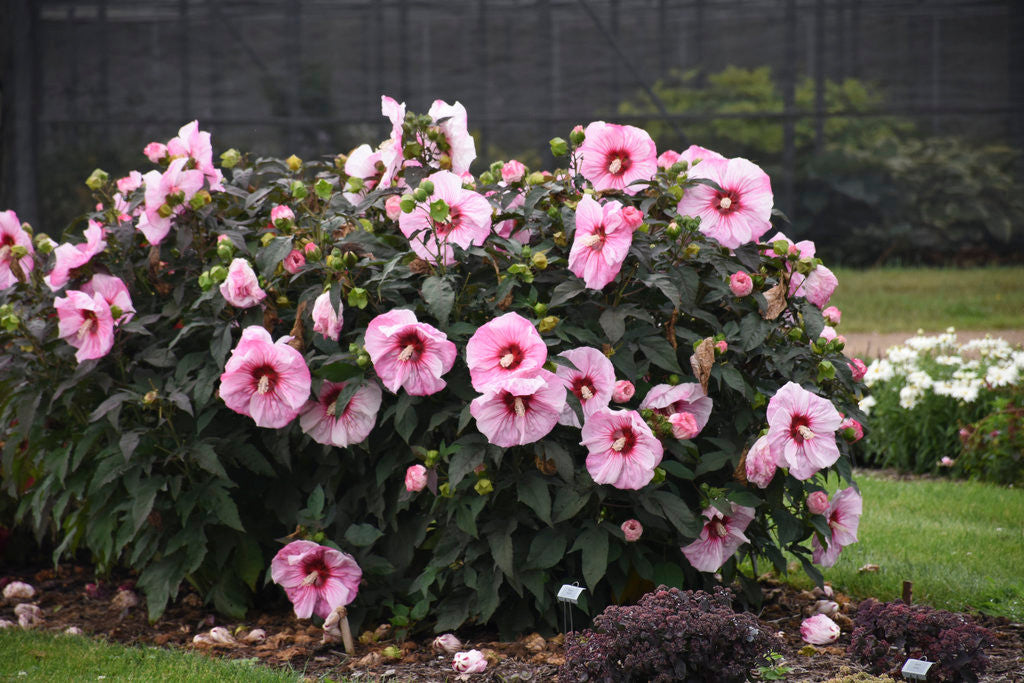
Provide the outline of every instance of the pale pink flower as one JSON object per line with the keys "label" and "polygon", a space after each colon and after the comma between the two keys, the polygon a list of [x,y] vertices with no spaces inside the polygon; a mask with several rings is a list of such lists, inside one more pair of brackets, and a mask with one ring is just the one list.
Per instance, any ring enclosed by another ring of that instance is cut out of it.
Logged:
{"label": "pale pink flower", "polygon": [[402,214],[401,205],[401,197],[397,195],[390,195],[385,202],[385,211],[388,218],[393,221],[398,220]]}
{"label": "pale pink flower", "polygon": [[823,515],[827,512],[829,504],[828,494],[823,491],[815,491],[807,496],[807,505],[808,509],[812,514],[819,515]]}
{"label": "pale pink flower", "polygon": [[333,341],[337,340],[343,325],[342,315],[344,307],[340,297],[337,310],[332,306],[329,292],[323,292],[314,302],[311,315],[313,322],[313,331],[322,334],[326,339]]}
{"label": "pale pink flower", "polygon": [[363,181],[362,188],[359,192],[352,192],[344,191],[343,196],[353,205],[359,204],[363,197],[376,186],[377,180],[382,171],[377,166],[379,162],[383,166],[381,151],[375,151],[367,144],[362,144],[349,154],[344,167],[344,171],[347,176],[359,178]]}
{"label": "pale pink flower", "polygon": [[720,340],[714,343],[714,345],[717,353],[722,354],[726,353],[728,349],[728,342],[724,340]]}
{"label": "pale pink flower", "polygon": [[692,566],[699,571],[708,572],[715,572],[735,553],[739,546],[750,541],[743,533],[754,516],[754,509],[731,503],[731,513],[726,515],[716,508],[712,506],[704,510],[703,515],[708,519],[697,539],[681,549]]}
{"label": "pale pink flower", "polygon": [[[418,256],[431,262],[449,264],[454,262],[450,243],[454,243],[467,250],[471,245],[481,246],[490,234],[491,226],[491,205],[481,194],[463,188],[461,179],[450,171],[437,171],[427,178],[434,183],[434,192],[424,204],[419,205],[410,213],[403,213],[399,218],[399,227]],[[436,222],[430,217],[429,204],[439,199],[444,200],[449,207],[448,221]]]}
{"label": "pale pink flower", "polygon": [[835,494],[824,514],[828,522],[831,532],[831,537],[826,540],[826,548],[822,546],[816,533],[812,540],[812,561],[824,567],[832,567],[838,558],[842,548],[857,542],[857,533],[863,506],[862,497],[852,486]]}
{"label": "pale pink flower", "polygon": [[822,310],[823,318],[831,325],[839,325],[841,321],[841,311],[835,306],[829,306]]}
{"label": "pale pink flower", "polygon": [[331,446],[344,447],[360,443],[365,440],[373,429],[382,399],[381,389],[373,382],[362,384],[351,398],[339,416],[336,410],[336,402],[339,395],[346,386],[347,382],[336,383],[324,381],[320,389],[318,400],[307,402],[301,411],[299,420],[302,430],[318,443]]}
{"label": "pale pink flower", "polygon": [[[798,254],[801,259],[809,259],[814,258],[816,251],[816,247],[814,242],[810,240],[803,240],[794,244],[786,235],[780,231],[763,242],[770,247],[764,250],[765,253],[774,253],[771,247],[776,241],[782,241],[788,243],[788,253],[793,254]],[[792,265],[787,262],[787,270],[792,270]],[[793,291],[793,287],[791,282],[790,295]]]}
{"label": "pale pink flower", "polygon": [[848,364],[849,368],[850,368],[853,381],[858,382],[862,381],[867,371],[867,366],[860,358],[853,358]]}
{"label": "pale pink flower", "polygon": [[681,412],[669,415],[667,419],[671,427],[672,431],[674,437],[681,440],[691,439],[698,435],[701,431],[693,414],[688,412]]}
{"label": "pale pink flower", "polygon": [[288,205],[275,205],[271,210],[270,217],[273,224],[277,227],[278,221],[283,221],[288,224],[293,223],[295,216],[293,211]]}
{"label": "pale pink flower", "polygon": [[749,275],[744,271],[737,271],[730,276],[729,284],[731,292],[738,297],[744,297],[749,295],[753,290],[753,282]]}
{"label": "pale pink flower", "polygon": [[457,174],[462,174],[468,171],[472,162],[476,157],[475,141],[468,131],[467,113],[465,107],[457,101],[450,105],[442,100],[435,100],[427,112],[444,135],[450,148],[448,153],[451,160],[451,170]]}
{"label": "pale pink flower", "polygon": [[77,244],[63,243],[54,249],[55,265],[48,275],[44,276],[44,281],[52,291],[56,291],[65,285],[70,279],[71,271],[84,265],[90,261],[92,257],[106,249],[105,231],[102,225],[94,220],[90,220],[84,234],[87,241],[83,244]]}
{"label": "pale pink flower", "polygon": [[805,277],[796,271],[792,275],[790,285],[791,295],[803,296],[809,301],[820,308],[827,304],[838,283],[836,276],[824,265],[819,265]]}
{"label": "pale pink flower", "polygon": [[[172,216],[182,213],[188,205],[189,200],[202,188],[204,180],[203,172],[196,169],[189,170],[184,167],[189,159],[180,157],[173,160],[163,174],[158,171],[151,171],[144,175],[145,189],[145,211],[140,217],[137,227],[144,235],[151,245],[158,245],[170,231]],[[172,196],[178,203],[173,206],[167,203]]]}
{"label": "pale pink flower", "polygon": [[485,671],[487,667],[487,661],[483,653],[478,650],[473,649],[466,652],[462,652],[456,653],[453,657],[452,667],[456,671],[463,674],[470,674],[481,673]]}
{"label": "pale pink flower", "polygon": [[840,456],[834,432],[839,428],[842,418],[831,402],[808,391],[790,381],[777,391],[770,400],[767,409],[767,417],[769,425],[768,439],[778,464],[789,468],[792,475],[801,480],[808,479],[821,469],[833,465]]}
{"label": "pale pink flower", "polygon": [[575,219],[575,234],[568,261],[570,271],[583,280],[588,288],[600,290],[616,277],[627,255],[632,242],[633,230],[626,225],[619,201],[610,201],[602,206],[589,195],[585,195],[577,205]]}
{"label": "pale pink flower", "polygon": [[612,401],[619,403],[625,403],[631,400],[635,393],[635,386],[629,380],[620,380],[614,383],[612,397]]}
{"label": "pale pink flower", "polygon": [[651,180],[657,171],[657,156],[655,144],[647,132],[633,126],[613,124],[597,121],[586,126],[584,143],[574,152],[574,159],[581,174],[593,184],[595,190],[620,190],[632,195],[642,190],[643,185],[631,185],[634,181]]}
{"label": "pale pink flower", "polygon": [[[576,369],[560,365],[556,367],[556,374],[564,384],[567,390],[572,392],[580,401],[585,418],[600,408],[607,407],[611,399],[614,385],[614,368],[607,356],[599,350],[591,347],[581,347],[563,352],[559,355],[566,358],[575,365]],[[576,414],[567,403],[558,421],[561,424],[579,428],[580,424]]]}
{"label": "pale pink flower", "polygon": [[939,466],[948,468],[953,466],[956,461],[948,456],[943,456],[938,463]]}
{"label": "pale pink flower", "polygon": [[459,651],[462,647],[462,642],[453,634],[450,633],[437,636],[432,643],[432,647],[436,653],[453,654]]}
{"label": "pale pink flower", "polygon": [[4,599],[13,600],[30,600],[36,595],[36,591],[34,587],[27,583],[19,581],[13,581],[4,587],[2,595]]}
{"label": "pale pink flower", "polygon": [[365,334],[365,347],[373,363],[375,371],[386,388],[395,394],[402,387],[411,395],[430,395],[442,390],[447,384],[441,377],[452,369],[457,353],[455,345],[447,339],[446,335],[429,324],[419,322],[411,310],[397,309],[375,317],[368,325]]}
{"label": "pale pink flower", "polygon": [[662,459],[663,446],[637,411],[615,410],[601,408],[588,416],[581,431],[581,444],[589,450],[585,466],[596,484],[609,484],[620,489],[640,490],[653,479],[655,469]]}
{"label": "pale pink flower", "polygon": [[291,274],[296,274],[306,263],[304,254],[301,250],[293,249],[289,253],[282,261],[282,266],[284,270]]}
{"label": "pale pink flower", "polygon": [[831,619],[824,614],[818,614],[802,621],[800,629],[801,636],[804,641],[813,645],[826,645],[835,642],[839,637],[841,633],[840,627]]}
{"label": "pale pink flower", "polygon": [[293,420],[306,403],[311,388],[311,377],[302,355],[287,343],[292,337],[284,336],[274,343],[269,332],[260,325],[252,325],[244,329],[241,338],[231,355],[220,378],[219,394],[227,407],[236,412],[251,417],[259,427],[277,428],[283,427]]}
{"label": "pale pink flower", "polygon": [[526,168],[520,161],[513,159],[504,164],[501,170],[502,180],[507,183],[513,183],[522,180],[526,170]]}
{"label": "pale pink flower", "polygon": [[128,289],[122,280],[118,277],[103,273],[96,273],[89,282],[83,284],[82,291],[91,296],[96,293],[100,294],[111,308],[112,314],[115,307],[120,310],[120,314],[114,322],[118,324],[129,322],[134,315],[135,311]]}
{"label": "pale pink flower", "polygon": [[282,586],[293,605],[296,618],[307,619],[314,613],[325,620],[336,607],[347,605],[353,601],[358,593],[362,572],[354,558],[346,553],[308,541],[303,540],[290,542],[276,554],[271,563],[271,577],[274,582]]}
{"label": "pale pink flower", "polygon": [[198,121],[194,120],[179,128],[178,136],[167,142],[167,152],[172,157],[184,157],[191,158],[195,163],[196,167],[210,183],[210,190],[224,191],[222,183],[223,175],[221,171],[214,166],[212,156],[211,133],[200,131]]}
{"label": "pale pink flower", "polygon": [[[523,244],[528,244],[532,233],[530,229],[522,226],[522,221],[513,218],[509,218],[498,223],[494,228],[497,234],[506,239],[513,239]],[[504,212],[510,212],[525,205],[525,192],[517,192],[509,204],[505,207]]]}
{"label": "pale pink flower", "polygon": [[227,278],[220,286],[219,290],[226,301],[237,308],[248,308],[256,305],[265,299],[266,293],[260,288],[257,277],[247,260],[240,258],[234,258],[229,266]]}
{"label": "pale pink flower", "polygon": [[547,348],[535,327],[526,319],[514,312],[509,312],[482,325],[466,343],[466,362],[469,368],[473,388],[483,392],[487,385],[515,374],[531,376],[543,366],[547,359]]}
{"label": "pale pink flower", "polygon": [[760,436],[748,451],[745,460],[745,472],[747,480],[762,489],[766,489],[774,477],[777,467],[776,460],[772,453],[766,436]]}
{"label": "pale pink flower", "polygon": [[394,178],[403,167],[403,133],[402,126],[405,118],[406,108],[404,103],[400,104],[390,97],[381,96],[381,113],[389,119],[392,125],[390,138],[380,145],[381,161],[384,165],[385,169],[382,175],[381,182],[381,187],[390,187]]}
{"label": "pale pink flower", "polygon": [[621,217],[623,222],[629,229],[634,231],[643,223],[644,217],[642,212],[634,206],[624,206],[621,211]]}
{"label": "pale pink flower", "polygon": [[657,158],[657,165],[659,168],[668,169],[680,160],[680,154],[673,150],[664,150]]}
{"label": "pale pink flower", "polygon": [[116,182],[118,190],[123,196],[141,187],[143,180],[142,174],[136,170],[132,170],[126,177],[119,178]]}
{"label": "pale pink flower", "polygon": [[849,436],[844,434],[844,436],[850,443],[855,443],[863,438],[864,434],[863,427],[859,421],[851,417],[846,417],[839,426],[840,431],[844,432],[848,429],[853,431]]}
{"label": "pale pink flower", "polygon": [[109,306],[103,296],[98,292],[90,296],[83,291],[72,290],[67,292],[65,297],[56,297],[54,303],[59,319],[58,325],[59,337],[64,339],[72,346],[78,349],[75,359],[80,363],[85,360],[100,358],[108,354],[114,344],[113,320]]}
{"label": "pale pink flower", "polygon": [[427,469],[422,465],[416,464],[408,467],[404,481],[407,492],[418,492],[424,489],[427,483]]}
{"label": "pale pink flower", "polygon": [[687,162],[691,168],[696,164],[704,160],[713,159],[725,159],[725,157],[715,151],[696,145],[692,145],[679,155],[679,160]]}
{"label": "pale pink flower", "polygon": [[770,181],[766,173],[753,163],[743,158],[727,159],[705,159],[690,171],[690,177],[706,179],[716,182],[722,191],[703,184],[698,184],[687,188],[677,207],[679,214],[701,218],[700,231],[730,249],[734,249],[746,243],[757,240],[771,227],[770,222],[773,200]]}
{"label": "pale pink flower", "polygon": [[667,417],[674,413],[688,412],[693,414],[701,431],[705,428],[713,408],[713,400],[707,396],[699,383],[686,383],[677,385],[660,384],[652,387],[639,406],[643,409],[649,408]]}
{"label": "pale pink flower", "polygon": [[489,383],[482,389],[483,395],[473,400],[470,405],[470,412],[476,420],[479,431],[493,444],[504,447],[533,443],[547,435],[555,426],[565,404],[566,391],[564,386],[553,373],[538,369],[533,375],[512,376]]}
{"label": "pale pink flower", "polygon": [[144,155],[153,163],[158,163],[166,156],[168,152],[166,144],[155,142],[150,142],[145,147],[143,151]]}
{"label": "pale pink flower", "polygon": [[622,523],[621,529],[627,542],[635,542],[642,536],[643,528],[640,522],[635,519],[629,519]]}
{"label": "pale pink flower", "polygon": [[[9,210],[0,212],[0,291],[9,288],[19,280],[11,267],[16,260],[23,275],[27,278],[29,273],[33,270],[35,265],[33,256],[35,252],[31,237],[22,227],[21,223],[14,211]],[[16,258],[11,250],[17,246],[23,247],[27,252],[23,257]]]}
{"label": "pale pink flower", "polygon": [[825,340],[825,342],[830,342],[834,340],[844,344],[846,343],[846,338],[838,333],[834,328],[829,325],[825,325],[820,333],[819,338]]}

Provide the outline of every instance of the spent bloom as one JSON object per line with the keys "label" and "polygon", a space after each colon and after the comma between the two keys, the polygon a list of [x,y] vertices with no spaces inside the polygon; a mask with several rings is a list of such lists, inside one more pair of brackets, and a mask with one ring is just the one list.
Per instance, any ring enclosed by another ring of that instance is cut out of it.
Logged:
{"label": "spent bloom", "polygon": [[703,515],[708,519],[696,540],[681,549],[692,566],[699,571],[710,572],[717,571],[736,551],[740,545],[750,541],[743,533],[754,516],[754,509],[732,503],[730,514],[726,514],[712,506],[704,510]]}
{"label": "spent bloom", "polygon": [[808,479],[821,469],[832,465],[839,459],[839,450],[834,437],[842,418],[831,402],[808,391],[790,381],[777,391],[768,403],[767,414],[769,426],[768,439],[778,464],[789,468],[792,475],[801,480]]}
{"label": "spent bloom", "polygon": [[271,579],[282,586],[293,605],[296,618],[307,619],[314,613],[325,620],[336,607],[347,605],[357,596],[362,573],[354,558],[346,553],[308,541],[293,541],[280,550],[271,561]]}
{"label": "spent bloom", "polygon": [[753,290],[753,282],[749,275],[744,271],[737,271],[730,276],[729,284],[731,292],[738,297],[744,297],[750,294]]}
{"label": "spent bloom", "polygon": [[[425,203],[418,205],[411,213],[402,213],[399,219],[400,230],[409,239],[411,248],[419,257],[431,262],[449,264],[454,263],[454,257],[450,244],[454,243],[464,249],[482,245],[490,234],[492,209],[485,197],[471,190],[463,189],[461,177],[449,171],[438,171],[427,178],[434,184],[434,191]],[[435,221],[431,216],[429,205],[440,200],[445,201],[450,213],[445,221]]]}
{"label": "spent bloom", "polygon": [[228,408],[238,413],[251,417],[258,426],[272,428],[283,427],[294,419],[306,403],[311,388],[311,377],[302,355],[288,343],[290,336],[282,337],[275,343],[266,329],[258,325],[250,325],[243,330],[242,335],[226,364],[220,379],[219,393]]}
{"label": "spent bloom", "polygon": [[405,487],[408,492],[418,492],[424,489],[427,483],[427,470],[423,465],[415,464],[407,468],[404,480]]}
{"label": "spent bloom", "polygon": [[340,299],[336,310],[332,305],[329,292],[323,292],[314,302],[312,310],[313,330],[329,340],[336,341],[341,331],[343,322],[342,315],[344,306]]}
{"label": "spent bloom", "polygon": [[619,380],[614,383],[612,395],[612,401],[619,403],[625,403],[631,400],[635,393],[635,386],[629,380]]}
{"label": "spent bloom", "polygon": [[[610,360],[600,350],[590,347],[581,347],[558,354],[572,362],[576,369],[560,365],[556,369],[556,374],[564,384],[567,390],[571,392],[580,400],[585,418],[599,408],[606,407],[611,400],[614,384],[614,368]],[[559,419],[560,424],[579,427],[578,417],[567,403]]]}
{"label": "spent bloom", "polygon": [[464,652],[459,652],[454,655],[452,665],[453,669],[459,673],[468,674],[481,673],[485,671],[487,667],[487,661],[483,653],[475,649]]}
{"label": "spent bloom", "polygon": [[799,273],[793,272],[790,284],[791,293],[804,297],[819,308],[825,307],[839,282],[836,277],[825,265],[819,265],[805,277]]}
{"label": "spent bloom", "polygon": [[5,586],[3,590],[3,597],[8,600],[21,599],[30,600],[35,596],[36,592],[33,586],[27,583],[19,581],[13,581]]}
{"label": "spent bloom", "polygon": [[385,210],[388,218],[393,221],[398,220],[402,214],[401,207],[401,197],[397,195],[390,195],[385,203]]}
{"label": "spent bloom", "polygon": [[671,426],[672,432],[674,437],[681,440],[691,439],[698,435],[701,431],[693,414],[688,412],[681,412],[669,415],[667,420]]}
{"label": "spent bloom", "polygon": [[237,308],[248,308],[256,305],[265,299],[266,293],[261,289],[256,275],[248,261],[242,258],[234,258],[229,265],[227,279],[220,285],[219,290],[226,301]]}
{"label": "spent bloom", "polygon": [[813,645],[826,645],[835,642],[839,637],[841,632],[840,628],[834,621],[824,614],[817,614],[803,621],[800,628],[801,636],[804,641]]}
{"label": "spent bloom", "polygon": [[699,184],[687,188],[677,207],[679,214],[701,218],[700,231],[728,248],[734,249],[746,243],[758,240],[770,227],[770,218],[773,205],[773,197],[769,177],[758,166],[743,158],[727,159],[705,159],[691,169],[690,176],[714,181],[722,190],[717,190],[707,185]]}
{"label": "spent bloom", "polygon": [[774,476],[777,468],[776,460],[771,451],[767,436],[761,436],[751,447],[746,455],[745,464],[745,472],[747,480],[762,489],[767,488]]}
{"label": "spent bloom", "polygon": [[114,323],[110,308],[102,294],[96,293],[90,295],[82,291],[72,290],[67,292],[65,297],[56,297],[54,303],[58,316],[58,325],[59,337],[66,340],[70,345],[78,349],[76,353],[76,360],[80,363],[85,360],[103,357],[112,349],[114,341]]}
{"label": "spent bloom", "polygon": [[448,654],[453,654],[459,651],[462,647],[462,643],[454,634],[448,633],[437,636],[432,643],[432,647],[436,652]]}
{"label": "spent bloom", "polygon": [[629,519],[622,523],[621,529],[627,542],[635,542],[642,536],[643,528],[640,522],[635,519]]}
{"label": "spent bloom", "polygon": [[[0,291],[12,286],[18,279],[13,266],[16,262],[24,278],[34,269],[34,249],[31,236],[23,229],[22,225],[14,211],[0,211]],[[15,247],[20,247],[25,250],[25,254],[19,258],[14,252]]]}
{"label": "spent bloom", "polygon": [[440,378],[452,369],[457,353],[455,345],[447,339],[446,335],[429,324],[419,322],[413,312],[405,309],[397,309],[377,316],[367,326],[365,337],[365,347],[373,363],[375,371],[386,388],[394,394],[402,387],[411,395],[431,395],[443,389],[447,383]]}
{"label": "spent bloom", "polygon": [[452,171],[460,175],[468,171],[472,162],[476,157],[475,141],[468,131],[468,121],[467,112],[464,106],[457,100],[453,105],[439,99],[433,102],[429,110],[428,114],[443,134],[450,148],[448,153],[450,158]]}
{"label": "spent bloom", "polygon": [[812,514],[821,515],[825,514],[828,509],[829,504],[828,495],[823,491],[815,491],[807,496],[807,505],[808,509]]}
{"label": "spent bloom", "polygon": [[644,398],[640,405],[641,409],[649,408],[667,417],[675,413],[687,412],[692,414],[696,420],[699,430],[703,430],[709,420],[713,405],[713,400],[707,396],[699,383],[685,383],[677,385],[660,384],[653,387]]}
{"label": "spent bloom", "polygon": [[322,444],[339,447],[345,447],[363,442],[373,429],[382,398],[381,389],[374,383],[364,383],[352,395],[340,415],[337,411],[337,398],[345,388],[347,382],[335,383],[326,381],[321,385],[318,400],[306,402],[300,413],[300,425],[303,431],[315,441]]}
{"label": "spent bloom", "polygon": [[389,187],[398,172],[402,169],[403,161],[403,123],[405,118],[406,108],[405,103],[400,104],[391,97],[382,95],[381,100],[381,113],[391,121],[391,134],[388,140],[384,141],[380,146],[381,161],[385,168],[381,180],[381,187]]}
{"label": "spent bloom", "polygon": [[289,274],[296,274],[305,265],[306,261],[303,251],[298,249],[292,249],[289,253],[282,261],[282,266]]}
{"label": "spent bloom", "polygon": [[607,202],[602,206],[589,195],[585,195],[578,204],[576,210],[576,229],[568,261],[570,271],[584,280],[587,288],[600,290],[616,277],[632,243],[633,231],[626,223],[622,214],[622,205],[616,201]]}
{"label": "spent bloom", "polygon": [[153,163],[158,163],[167,156],[168,152],[165,144],[157,142],[149,142],[143,150],[143,154]]}
{"label": "spent bloom", "polygon": [[484,394],[471,401],[470,412],[475,419],[479,430],[492,444],[503,447],[528,444],[540,440],[554,428],[565,405],[566,395],[565,387],[554,374],[544,370],[539,370],[531,376],[510,376],[487,384],[483,389]]}
{"label": "spent bloom", "polygon": [[631,185],[634,181],[651,180],[657,171],[657,156],[655,144],[647,132],[634,126],[611,124],[596,120],[585,128],[585,140],[575,153],[575,159],[581,174],[593,184],[595,190],[620,190],[632,195],[642,190],[642,185]]}
{"label": "spent bloom", "polygon": [[63,243],[54,249],[55,265],[49,274],[44,277],[44,281],[52,291],[56,291],[65,285],[70,279],[71,271],[84,265],[90,261],[92,257],[106,249],[105,232],[103,226],[94,220],[90,220],[84,234],[86,242],[82,244]]}
{"label": "spent bloom", "polygon": [[849,368],[850,368],[853,381],[858,382],[863,380],[867,371],[867,367],[863,361],[859,358],[853,358],[848,364]]}
{"label": "spent bloom", "polygon": [[841,311],[835,306],[827,306],[822,312],[823,317],[829,324],[834,326],[840,324],[842,315]]}
{"label": "spent bloom", "polygon": [[540,369],[547,360],[547,348],[536,328],[526,319],[513,311],[492,320],[478,328],[466,344],[466,362],[470,371],[472,386],[478,391],[484,391],[488,384],[515,374],[528,375]]}
{"label": "spent bloom", "polygon": [[824,540],[827,546],[823,547],[816,533],[812,540],[812,561],[824,567],[834,566],[842,548],[857,542],[857,533],[863,506],[862,497],[852,486],[835,494],[824,514],[831,531],[831,537]]}
{"label": "spent bloom", "polygon": [[581,444],[587,448],[586,468],[596,484],[608,484],[620,489],[640,490],[653,479],[655,469],[662,459],[664,448],[638,412],[602,408],[588,416],[581,430]]}

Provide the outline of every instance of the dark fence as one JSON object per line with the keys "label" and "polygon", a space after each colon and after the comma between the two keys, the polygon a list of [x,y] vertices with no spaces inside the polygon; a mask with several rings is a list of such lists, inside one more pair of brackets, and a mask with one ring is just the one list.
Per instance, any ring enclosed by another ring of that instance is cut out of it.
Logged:
{"label": "dark fence", "polygon": [[[142,166],[145,142],[170,138],[181,124],[196,117],[213,136],[216,151],[232,146],[264,153],[309,155],[340,152],[386,135],[378,98],[385,92],[423,112],[435,97],[465,103],[481,157],[521,155],[548,164],[543,141],[598,118],[659,128],[659,148],[706,141],[690,134],[711,124],[740,126],[756,122],[781,139],[776,159],[757,160],[773,167],[778,206],[797,214],[794,179],[807,145],[800,145],[800,126],[810,126],[812,151],[829,144],[829,120],[902,120],[921,133],[955,133],[1024,148],[1024,3],[1012,0],[253,0],[8,0],[0,15],[6,25],[0,98],[3,164],[1,204],[56,235],[67,218],[84,178],[96,164],[118,173]],[[694,89],[728,67],[769,67],[779,102],[763,108],[681,111],[668,106],[663,91],[651,98],[652,86],[678,69]],[[829,85],[853,78],[880,97],[858,107],[836,106],[828,100]]]}

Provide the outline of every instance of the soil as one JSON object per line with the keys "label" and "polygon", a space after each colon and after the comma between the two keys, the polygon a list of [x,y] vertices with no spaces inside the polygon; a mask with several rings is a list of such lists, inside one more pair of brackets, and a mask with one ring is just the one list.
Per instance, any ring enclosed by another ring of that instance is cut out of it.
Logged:
{"label": "soil", "polygon": [[[16,572],[0,577],[0,585],[15,579],[28,582],[38,590],[33,602],[40,607],[46,619],[40,629],[59,632],[75,625],[86,635],[124,644],[141,644],[200,651],[216,657],[258,659],[263,665],[303,672],[311,679],[348,677],[356,680],[437,681],[455,680],[486,681],[556,681],[558,668],[563,661],[562,636],[546,639],[534,633],[509,643],[485,636],[467,639],[463,647],[481,649],[490,661],[486,673],[460,676],[451,669],[451,657],[432,652],[430,638],[403,642],[391,641],[388,627],[378,628],[376,641],[367,632],[356,646],[355,656],[346,655],[341,643],[322,643],[323,632],[306,621],[298,621],[290,611],[266,611],[247,623],[235,623],[209,611],[195,593],[184,594],[153,626],[148,623],[142,598],[134,606],[130,579],[96,585],[91,567],[63,565],[33,572]],[[863,671],[863,667],[845,656],[857,604],[837,592],[834,598],[841,610],[836,619],[844,633],[834,646],[807,648],[800,638],[799,624],[818,596],[769,580],[762,582],[766,603],[758,616],[766,628],[779,632],[785,645],[781,653],[790,669],[786,681],[825,681],[838,675]],[[983,681],[1024,681],[1024,626],[1004,619],[976,615],[977,621],[994,632],[997,644],[987,650],[990,660]],[[227,645],[197,645],[192,641],[197,634],[208,633],[213,626],[223,626],[239,640]],[[0,618],[15,621],[14,606],[17,601],[0,599]],[[240,642],[254,629],[264,629],[267,638],[257,643]],[[399,647],[401,659],[388,659],[383,650],[388,646]]]}

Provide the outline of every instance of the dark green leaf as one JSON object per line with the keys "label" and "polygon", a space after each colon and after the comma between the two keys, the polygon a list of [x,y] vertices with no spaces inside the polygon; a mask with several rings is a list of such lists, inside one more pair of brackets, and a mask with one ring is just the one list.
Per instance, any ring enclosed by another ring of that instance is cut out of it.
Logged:
{"label": "dark green leaf", "polygon": [[606,573],[608,561],[609,540],[607,532],[600,527],[593,527],[582,533],[577,544],[582,546],[582,570],[584,578],[592,593],[596,590],[597,584]]}
{"label": "dark green leaf", "polygon": [[446,327],[454,302],[455,297],[453,289],[449,281],[439,276],[430,276],[424,280],[421,290],[421,295],[429,310],[442,328]]}
{"label": "dark green leaf", "polygon": [[269,278],[273,275],[278,264],[289,254],[292,249],[292,236],[280,236],[274,238],[267,246],[258,251],[256,258],[256,265],[259,271],[264,277]]}
{"label": "dark green leaf", "polygon": [[513,577],[515,573],[514,560],[514,550],[510,533],[503,530],[489,534],[487,538],[491,553],[497,567],[501,569],[504,574],[509,577]]}
{"label": "dark green leaf", "polygon": [[541,520],[550,525],[551,521],[551,499],[546,482],[539,474],[530,474],[520,482],[518,489],[519,500],[531,508]]}
{"label": "dark green leaf", "polygon": [[650,361],[657,366],[674,373],[683,374],[676,356],[676,352],[665,338],[657,336],[643,338],[639,343],[639,348]]}
{"label": "dark green leaf", "polygon": [[347,529],[344,536],[346,540],[352,545],[358,547],[367,547],[372,545],[375,541],[383,536],[383,533],[375,527],[369,524],[352,524]]}
{"label": "dark green leaf", "polygon": [[531,543],[527,559],[527,567],[542,569],[548,569],[559,563],[565,555],[567,540],[560,530],[548,528],[542,530],[535,535]]}

